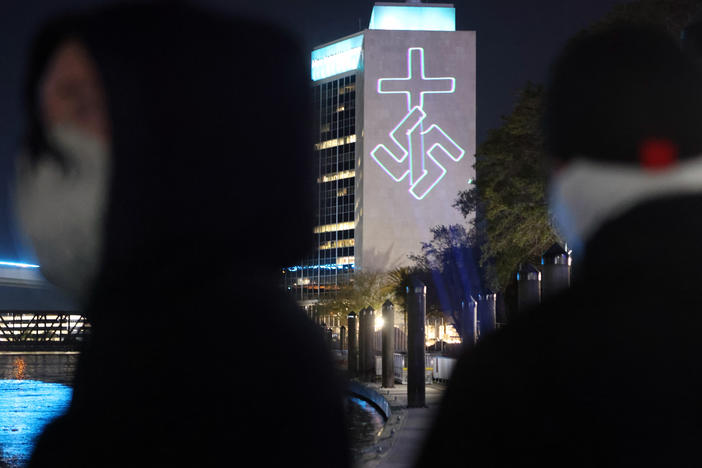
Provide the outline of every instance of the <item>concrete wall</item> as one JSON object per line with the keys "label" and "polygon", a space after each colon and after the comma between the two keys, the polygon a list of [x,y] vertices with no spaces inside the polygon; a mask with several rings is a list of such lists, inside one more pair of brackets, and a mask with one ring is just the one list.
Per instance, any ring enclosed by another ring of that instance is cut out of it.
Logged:
{"label": "concrete wall", "polygon": [[[459,191],[468,188],[468,180],[474,178],[474,165],[476,122],[476,32],[467,31],[449,32],[364,30],[364,53],[362,118],[357,125],[356,197],[358,205],[356,212],[356,266],[362,270],[386,271],[409,263],[407,255],[420,252],[421,242],[430,240],[430,227],[466,222],[453,206]],[[390,153],[401,159],[403,152],[388,135],[404,120],[408,124],[422,114],[412,110],[416,105],[426,115],[407,136],[407,127],[395,133],[399,142],[407,151],[402,162],[388,159]],[[448,80],[409,80],[405,82],[384,80],[409,76],[408,65],[411,56],[413,64],[412,78],[420,77],[422,56],[425,78],[453,78],[453,84]],[[430,153],[436,162],[426,154],[438,140],[457,157],[459,148],[464,152],[459,161],[455,161],[437,147]],[[421,89],[432,89],[443,93],[425,94],[421,103],[419,98]],[[434,125],[457,145],[452,147],[437,131]],[[385,92],[407,89],[412,99],[405,94]],[[410,171],[399,181],[395,181],[404,171]],[[423,179],[422,171],[428,171]]]}

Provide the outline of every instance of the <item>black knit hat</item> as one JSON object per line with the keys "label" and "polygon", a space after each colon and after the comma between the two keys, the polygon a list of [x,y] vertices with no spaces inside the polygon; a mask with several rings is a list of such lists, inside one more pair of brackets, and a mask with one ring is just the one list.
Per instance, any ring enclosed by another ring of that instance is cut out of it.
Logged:
{"label": "black knit hat", "polygon": [[697,64],[702,66],[702,9],[700,9],[681,33],[681,42],[683,51]]}
{"label": "black knit hat", "polygon": [[658,148],[668,148],[675,158],[687,158],[702,153],[702,76],[667,32],[650,27],[626,25],[616,25],[605,31],[581,35],[570,42],[552,67],[545,105],[544,126],[546,149],[552,156],[565,161],[577,156],[603,161],[641,163],[643,155],[651,142]]}
{"label": "black knit hat", "polygon": [[312,244],[314,185],[312,161],[308,156],[312,143],[308,57],[294,36],[274,26],[219,14],[190,4],[175,2],[119,4],[57,18],[43,27],[31,47],[25,94],[27,107],[26,146],[35,155],[46,148],[46,136],[38,114],[37,85],[50,57],[61,43],[72,37],[81,41],[94,59],[106,90],[111,126],[114,167],[110,186],[106,247],[102,270],[116,272],[125,268],[134,273],[176,263],[187,269],[183,262],[207,263],[207,268],[255,268],[291,264],[310,251]]}

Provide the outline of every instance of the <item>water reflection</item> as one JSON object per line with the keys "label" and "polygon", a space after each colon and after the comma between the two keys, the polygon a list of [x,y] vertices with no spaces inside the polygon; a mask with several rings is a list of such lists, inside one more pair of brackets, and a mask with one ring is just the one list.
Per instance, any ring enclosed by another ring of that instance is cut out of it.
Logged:
{"label": "water reflection", "polygon": [[0,411],[0,467],[21,467],[28,461],[36,438],[50,420],[64,412],[69,405],[72,393],[71,385],[79,354],[75,352],[1,352],[0,357]]}
{"label": "water reflection", "polygon": [[[41,353],[0,352],[0,468],[8,466],[13,468],[23,466],[28,460],[31,454],[34,439],[48,422],[65,411],[69,405],[72,393],[71,385],[79,353],[54,352]],[[385,422],[384,417],[367,401],[353,397],[348,397],[345,406],[348,431],[352,452],[355,458],[372,446],[378,433],[382,430]],[[23,380],[15,378],[23,375]]]}
{"label": "water reflection", "polygon": [[72,390],[69,386],[57,383],[50,383],[32,380],[0,380],[0,440],[1,460],[10,466],[22,466],[28,459],[31,453],[35,438],[40,434],[46,424],[66,410],[70,402]]}
{"label": "water reflection", "polygon": [[18,375],[18,360],[23,361],[22,374],[24,379],[61,383],[67,385],[71,385],[79,355],[77,352],[0,352],[0,379],[15,379]]}

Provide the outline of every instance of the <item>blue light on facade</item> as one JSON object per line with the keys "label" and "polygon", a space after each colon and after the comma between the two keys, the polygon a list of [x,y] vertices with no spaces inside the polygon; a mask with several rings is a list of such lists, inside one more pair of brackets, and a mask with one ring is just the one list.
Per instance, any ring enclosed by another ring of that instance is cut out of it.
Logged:
{"label": "blue light on facade", "polygon": [[296,272],[302,270],[316,270],[320,269],[327,270],[343,270],[354,269],[355,267],[353,263],[349,264],[326,264],[316,265],[294,266],[286,268],[290,272]]}
{"label": "blue light on facade", "polygon": [[19,262],[0,261],[0,267],[5,267],[5,266],[21,268],[39,268],[40,266],[38,265]]}
{"label": "blue light on facade", "polygon": [[362,65],[361,54],[362,56],[363,35],[358,35],[312,51],[311,58],[311,70],[312,80],[316,81],[342,73],[359,69]]}
{"label": "blue light on facade", "polygon": [[455,12],[454,6],[422,6],[400,5],[381,5],[373,6],[369,29],[386,30],[410,30],[433,31],[456,31]]}

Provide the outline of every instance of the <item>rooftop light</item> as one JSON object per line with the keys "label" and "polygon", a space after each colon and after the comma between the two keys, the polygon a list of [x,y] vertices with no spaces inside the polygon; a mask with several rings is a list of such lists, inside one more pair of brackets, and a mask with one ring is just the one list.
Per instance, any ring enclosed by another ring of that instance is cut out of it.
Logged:
{"label": "rooftop light", "polygon": [[455,31],[455,8],[450,4],[430,5],[418,3],[408,4],[376,3],[372,11],[369,29],[386,30],[411,30],[434,31]]}

